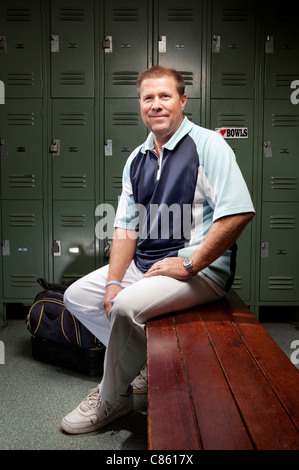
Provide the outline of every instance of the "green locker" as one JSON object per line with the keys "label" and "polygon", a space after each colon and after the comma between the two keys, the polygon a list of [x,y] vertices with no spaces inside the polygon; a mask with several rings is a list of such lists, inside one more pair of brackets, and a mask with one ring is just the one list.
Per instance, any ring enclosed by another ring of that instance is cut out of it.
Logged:
{"label": "green locker", "polygon": [[8,99],[1,107],[0,121],[1,155],[1,190],[2,198],[7,199],[42,199],[42,169],[42,139],[43,135],[42,130],[42,104],[40,99]]}
{"label": "green locker", "polygon": [[5,84],[5,90],[6,98],[17,98],[21,97],[34,98],[42,96],[42,53],[41,48],[42,42],[41,27],[41,1],[35,0],[11,0],[7,2],[2,1],[0,7],[0,61],[1,79]]}
{"label": "green locker", "polygon": [[253,98],[254,94],[255,66],[256,20],[256,1],[247,2],[238,0],[214,0],[212,8],[212,27],[211,48],[212,52],[211,59],[211,94],[212,98]]}
{"label": "green locker", "polygon": [[298,168],[299,127],[299,107],[294,105],[288,100],[266,100],[264,107],[264,146],[263,169],[263,201],[299,201]]}
{"label": "green locker", "polygon": [[299,234],[298,229],[299,202],[264,202],[262,210],[261,253],[260,292],[260,301],[279,302],[299,301],[299,278],[298,261],[299,257],[298,238]]}
{"label": "green locker", "polygon": [[281,2],[267,2],[266,17],[265,57],[265,99],[289,99],[291,92],[290,86],[293,81],[299,79],[299,64],[298,60],[299,50],[298,22],[299,14],[299,6],[297,0],[288,0]]}
{"label": "green locker", "polygon": [[211,129],[216,130],[223,135],[227,143],[231,146],[235,153],[237,161],[249,189],[252,193],[253,181],[253,144],[254,140],[253,119],[253,100],[224,99],[220,100],[213,99],[210,104],[211,114]]}
{"label": "green locker", "polygon": [[94,99],[56,99],[52,101],[52,139],[49,147],[52,155],[53,177],[53,199],[84,200],[93,199],[95,186],[94,181],[95,177],[94,164],[95,157],[94,136]]}
{"label": "green locker", "polygon": [[[211,102],[211,128],[222,134],[226,141],[231,147],[235,153],[236,159],[246,182],[251,195],[253,191],[253,144],[254,140],[253,127],[253,100],[227,99],[213,99]],[[252,255],[250,249],[251,243],[252,229],[251,225],[245,229],[237,243],[238,247],[237,256],[237,264],[235,280],[233,287],[244,300],[250,300],[251,290],[251,261]]]}
{"label": "green locker", "polygon": [[105,200],[116,200],[121,193],[122,183],[122,174],[124,166],[128,157],[133,150],[144,142],[147,136],[147,129],[141,118],[139,108],[139,102],[136,96],[136,99],[106,99],[105,102],[105,191]]}
{"label": "green locker", "polygon": [[63,98],[74,97],[80,98],[85,97],[94,97],[94,56],[95,52],[94,45],[95,40],[94,29],[94,0],[89,0],[51,0],[51,87],[52,97],[59,97]]}
{"label": "green locker", "polygon": [[179,71],[185,79],[187,96],[191,98],[201,98],[201,75],[202,45],[203,39],[202,34],[202,1],[186,0],[182,2],[179,0],[173,0],[170,2],[167,0],[160,0],[158,16],[159,25],[158,38],[158,63],[163,66],[173,68]]}
{"label": "green locker", "polygon": [[2,201],[2,254],[3,276],[3,294],[5,298],[23,298],[32,300],[40,289],[37,284],[36,279],[40,277],[44,277],[44,266],[43,213],[43,205],[41,201],[23,200],[17,201]]}
{"label": "green locker", "polygon": [[198,125],[201,125],[201,121],[200,117],[201,113],[201,100],[199,99],[188,98],[187,101],[184,111],[184,116],[185,116],[191,121]]}
{"label": "green locker", "polygon": [[65,282],[70,280],[79,278],[95,269],[95,209],[93,201],[55,201],[53,204],[53,239],[52,248],[54,279],[55,282]]}
{"label": "green locker", "polygon": [[148,42],[150,31],[148,27],[148,1],[131,0],[124,2],[120,0],[106,0],[104,5],[105,11],[105,35],[103,41],[105,68],[105,97],[137,97],[136,82],[139,74],[148,68]]}

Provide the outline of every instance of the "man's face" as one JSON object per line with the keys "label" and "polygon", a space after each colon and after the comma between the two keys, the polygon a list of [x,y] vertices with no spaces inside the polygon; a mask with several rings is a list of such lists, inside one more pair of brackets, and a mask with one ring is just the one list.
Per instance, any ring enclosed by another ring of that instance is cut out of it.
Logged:
{"label": "man's face", "polygon": [[179,127],[183,119],[183,112],[187,99],[185,93],[181,98],[177,90],[176,83],[172,77],[166,76],[159,78],[148,78],[143,81],[139,90],[140,96],[140,104],[141,114],[143,121],[146,125],[153,133],[156,138],[160,141],[163,140],[165,144]]}

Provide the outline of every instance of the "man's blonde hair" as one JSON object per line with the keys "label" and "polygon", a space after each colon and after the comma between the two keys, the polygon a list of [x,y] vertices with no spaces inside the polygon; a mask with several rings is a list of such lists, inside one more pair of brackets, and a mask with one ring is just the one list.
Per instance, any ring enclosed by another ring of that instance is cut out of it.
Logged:
{"label": "man's blonde hair", "polygon": [[174,69],[167,68],[162,66],[157,65],[152,67],[144,72],[138,77],[137,84],[137,90],[140,95],[140,88],[143,81],[148,78],[161,78],[166,76],[170,76],[175,80],[177,87],[178,92],[180,97],[184,96],[185,90],[185,83],[183,78],[181,74]]}

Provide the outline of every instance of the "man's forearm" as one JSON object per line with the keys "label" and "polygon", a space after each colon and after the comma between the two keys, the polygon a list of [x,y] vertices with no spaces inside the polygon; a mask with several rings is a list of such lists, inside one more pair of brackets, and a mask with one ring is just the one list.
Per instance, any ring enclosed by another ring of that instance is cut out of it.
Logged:
{"label": "man's forearm", "polygon": [[254,213],[247,213],[245,214],[240,214],[224,217],[214,222],[205,238],[200,245],[198,249],[192,254],[193,266],[194,271],[199,272],[208,266],[219,257],[234,244],[246,226],[254,216]]}
{"label": "man's forearm", "polygon": [[138,237],[138,233],[134,231],[117,228],[115,231],[110,255],[109,266],[109,271],[107,281],[115,280],[120,282],[122,279],[129,265],[134,257]]}

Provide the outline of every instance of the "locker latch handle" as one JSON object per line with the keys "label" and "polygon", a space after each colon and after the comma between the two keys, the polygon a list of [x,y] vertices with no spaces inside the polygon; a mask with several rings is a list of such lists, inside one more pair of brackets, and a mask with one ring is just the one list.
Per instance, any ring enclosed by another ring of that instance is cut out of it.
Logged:
{"label": "locker latch handle", "polygon": [[60,140],[58,139],[54,139],[56,140],[53,140],[50,146],[50,153],[54,154],[52,155],[60,156]]}

